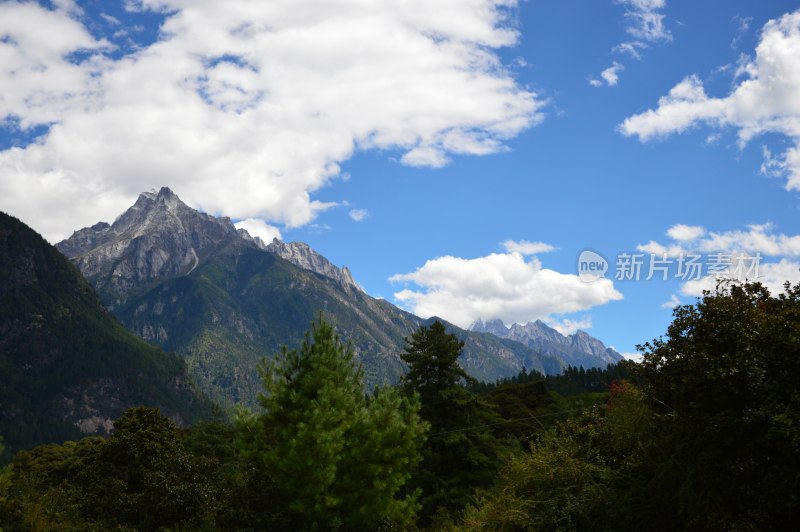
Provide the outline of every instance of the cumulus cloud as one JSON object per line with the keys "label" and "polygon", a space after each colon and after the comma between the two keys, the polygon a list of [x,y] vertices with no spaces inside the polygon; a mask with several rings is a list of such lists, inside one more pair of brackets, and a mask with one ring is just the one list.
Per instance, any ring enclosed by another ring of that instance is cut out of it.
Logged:
{"label": "cumulus cloud", "polygon": [[[758,277],[756,280],[760,282],[768,288],[772,294],[778,294],[783,292],[785,283],[789,281],[792,285],[800,283],[800,262],[784,258],[776,262],[760,264],[758,270]],[[718,281],[714,276],[706,276],[702,278],[690,280],[682,285],[681,290],[682,294],[688,296],[701,296],[704,290],[714,291]]]}
{"label": "cumulus cloud", "polygon": [[754,59],[749,59],[737,70],[743,79],[736,84],[728,96],[719,98],[708,96],[701,80],[695,75],[686,77],[659,100],[657,107],[626,119],[620,126],[621,132],[627,136],[636,136],[642,141],[682,132],[704,123],[717,128],[732,127],[737,129],[740,146],[744,146],[754,137],[767,133],[775,133],[787,136],[794,144],[779,157],[765,162],[764,169],[783,175],[786,179],[786,189],[800,190],[800,10],[767,22],[763,29]]}
{"label": "cumulus cloud", "polygon": [[258,237],[262,239],[265,244],[269,244],[272,240],[276,238],[280,240],[282,237],[278,228],[266,224],[263,220],[257,219],[246,219],[235,223],[235,227],[238,229],[245,229],[253,238]]}
{"label": "cumulus cloud", "polygon": [[610,67],[602,71],[600,75],[603,81],[597,79],[590,79],[589,82],[591,86],[598,87],[602,86],[604,81],[608,86],[617,86],[619,79],[619,72],[624,70],[624,65],[615,61]]}
{"label": "cumulus cloud", "polygon": [[521,241],[507,240],[501,243],[501,245],[508,253],[519,253],[523,255],[532,255],[550,252],[556,249],[554,246],[541,242],[532,242],[524,240]]}
{"label": "cumulus cloud", "polygon": [[130,10],[155,10],[166,16],[157,41],[117,60],[106,53],[107,43],[92,37],[74,10],[14,2],[0,3],[0,87],[0,124],[9,129],[48,125],[49,132],[34,143],[0,151],[0,207],[22,218],[54,241],[98,220],[111,220],[134,201],[140,191],[168,185],[189,204],[208,212],[294,227],[310,223],[327,205],[313,200],[312,194],[341,172],[339,165],[359,150],[397,150],[404,165],[439,167],[458,154],[483,155],[504,150],[504,142],[541,121],[543,100],[518,84],[499,59],[498,49],[514,45],[519,38],[508,10],[516,8],[516,0],[391,0],[369,3],[345,0],[330,5],[296,0],[208,2],[181,0],[139,0],[126,3]]}
{"label": "cumulus cloud", "polygon": [[645,244],[638,245],[637,250],[641,252],[659,256],[674,257],[687,253],[686,249],[677,244],[665,245],[652,240]]}
{"label": "cumulus cloud", "polygon": [[424,317],[439,316],[465,328],[477,319],[500,319],[507,323],[524,323],[538,319],[558,324],[565,330],[579,322],[566,322],[556,316],[587,310],[594,306],[622,299],[622,294],[617,291],[610,280],[604,279],[591,283],[584,283],[577,276],[543,268],[540,261],[534,257],[527,259],[519,252],[501,253],[471,259],[447,256],[430,260],[413,272],[394,275],[389,279],[394,282],[409,282],[417,285],[417,289],[406,288],[394,294],[395,299],[416,314]]}
{"label": "cumulus cloud", "polygon": [[693,226],[682,224],[678,224],[668,229],[666,235],[673,239],[680,241],[692,241],[702,236],[706,233],[706,229],[701,226]]}
{"label": "cumulus cloud", "polygon": [[365,209],[351,209],[349,213],[350,218],[357,222],[362,221],[367,218],[371,214]]}
{"label": "cumulus cloud", "polygon": [[103,60],[97,59],[76,64],[67,60],[65,56],[77,52],[97,52],[107,47],[108,43],[94,38],[82,24],[69,17],[72,11],[68,5],[51,11],[29,3],[6,2],[0,5],[0,84],[4,88],[0,92],[0,121],[14,119],[20,128],[27,129],[38,124],[56,123],[65,113],[77,106],[90,106],[99,96],[100,87],[93,76],[104,70]]}
{"label": "cumulus cloud", "polygon": [[[742,229],[720,232],[709,232],[704,227],[679,224],[669,229],[666,234],[674,240],[665,244],[654,241],[638,246],[639,251],[660,256],[665,255],[673,259],[694,255],[706,257],[698,263],[703,265],[699,275],[690,275],[681,286],[680,293],[686,296],[700,296],[704,290],[713,290],[720,278],[728,277],[739,280],[759,281],[775,293],[783,292],[783,283],[789,280],[792,284],[800,282],[800,235],[788,235],[778,232],[773,224],[754,224]],[[709,273],[708,264],[716,260],[721,268],[719,272]],[[664,307],[677,300],[677,296],[673,297]]]}

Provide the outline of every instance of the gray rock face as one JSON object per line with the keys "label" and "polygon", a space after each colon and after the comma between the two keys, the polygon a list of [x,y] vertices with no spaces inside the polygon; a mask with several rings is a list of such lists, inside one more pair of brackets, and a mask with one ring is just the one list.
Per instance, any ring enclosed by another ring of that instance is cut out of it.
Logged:
{"label": "gray rock face", "polygon": [[301,268],[312,271],[340,282],[343,286],[354,288],[363,292],[363,289],[355,282],[350,271],[347,267],[339,268],[333,264],[326,258],[315,251],[307,244],[300,242],[285,243],[275,238],[269,245],[264,248],[268,251],[277,255],[295,265]]}
{"label": "gray rock face", "polygon": [[194,210],[181,201],[169,188],[165,187],[159,191],[142,193],[134,205],[117,218],[112,225],[102,222],[74,232],[72,236],[55,246],[75,263],[89,281],[94,285],[104,302],[112,309],[124,303],[130,294],[152,282],[187,274],[194,270],[211,250],[234,240],[241,239],[253,246],[275,254],[300,267],[333,279],[350,288],[361,290],[346,267],[341,269],[302,242],[283,243],[277,239],[267,246],[259,237],[253,237],[244,229],[237,230],[228,217],[219,218]]}
{"label": "gray rock face", "polygon": [[577,367],[604,367],[609,364],[614,364],[624,358],[614,350],[605,346],[601,341],[580,330],[566,337],[540,320],[532,321],[525,325],[513,324],[509,329],[499,320],[490,320],[485,322],[479,319],[470,326],[470,330],[480,332],[487,332],[502,338],[513,340],[536,350],[543,356],[555,357],[561,361],[563,367],[570,365]]}
{"label": "gray rock face", "polygon": [[236,230],[241,238],[256,245],[259,249],[266,250],[267,246],[260,237],[252,237],[247,230],[241,228]]}
{"label": "gray rock face", "polygon": [[168,188],[164,187],[158,192],[143,192],[134,205],[115,220],[113,224],[101,223],[77,231],[68,239],[55,246],[72,260],[95,287],[106,304],[112,308],[124,301],[132,290],[155,280],[186,274],[196,267],[207,250],[227,240],[241,238],[229,218],[217,218],[197,211],[187,206]]}
{"label": "gray rock face", "polygon": [[490,333],[501,338],[507,338],[509,331],[503,322],[499,319],[489,320],[485,322],[480,319],[478,319],[470,325],[469,330],[476,332]]}

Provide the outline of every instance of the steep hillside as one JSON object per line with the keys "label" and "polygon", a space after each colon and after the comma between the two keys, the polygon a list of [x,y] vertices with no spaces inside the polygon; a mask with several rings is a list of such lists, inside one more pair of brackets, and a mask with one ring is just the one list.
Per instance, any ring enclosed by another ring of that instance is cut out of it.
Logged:
{"label": "steep hillside", "polygon": [[[101,223],[78,231],[56,246],[72,259],[98,291],[106,304],[128,327],[143,338],[184,356],[194,380],[213,398],[228,405],[241,401],[252,406],[261,387],[257,369],[259,361],[276,353],[282,345],[296,345],[316,315],[322,311],[344,339],[351,342],[364,365],[367,386],[396,381],[406,369],[400,358],[406,338],[424,321],[384,301],[370,297],[358,286],[347,268],[339,268],[304,243],[274,241],[268,245],[241,229],[237,231],[229,219],[212,217],[189,208],[168,187],[156,192],[143,193],[132,207],[110,224]],[[537,371],[557,371],[561,368],[557,360],[543,358],[525,345],[486,334],[467,332],[448,324],[448,328],[466,341],[461,364],[478,379],[489,380],[514,375],[524,366]]]}
{"label": "steep hillside", "polygon": [[[344,284],[320,274],[299,268],[283,259],[240,240],[228,243],[212,252],[207,260],[189,274],[164,281],[141,296],[133,298],[116,312],[129,327],[143,337],[185,356],[191,374],[215,400],[229,404],[240,401],[252,405],[261,387],[256,367],[259,361],[276,353],[282,345],[296,346],[319,311],[334,325],[341,336],[351,343],[364,366],[367,387],[396,381],[406,368],[399,357],[406,338],[425,321],[382,300],[371,298],[353,284]],[[477,378],[488,379],[514,374],[522,365],[539,370],[544,369],[535,352],[515,342],[501,340],[490,335],[471,333],[449,326],[467,342],[461,364]]]}
{"label": "steep hillside", "polygon": [[142,404],[158,407],[179,423],[191,422],[210,411],[210,403],[196,395],[187,376],[183,360],[143,341],[124,328],[103,306],[92,288],[66,258],[31,229],[15,218],[0,212],[0,376],[0,433],[10,450],[46,442],[61,441],[84,434],[105,434],[111,429],[113,420],[129,407]]}

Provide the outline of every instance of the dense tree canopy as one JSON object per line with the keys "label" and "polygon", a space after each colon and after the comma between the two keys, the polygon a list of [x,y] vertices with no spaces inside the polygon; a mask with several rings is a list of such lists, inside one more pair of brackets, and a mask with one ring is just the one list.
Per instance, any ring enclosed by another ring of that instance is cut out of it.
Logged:
{"label": "dense tree canopy", "polygon": [[365,397],[362,381],[362,371],[349,347],[342,344],[330,325],[320,318],[298,349],[285,349],[263,368],[264,392],[260,398],[265,414],[243,423],[253,436],[243,446],[267,471],[288,511],[287,522],[296,528],[315,529],[341,528],[347,530],[368,530],[383,522],[406,525],[413,520],[416,509],[415,494],[397,495],[419,460],[419,448],[425,437],[427,426],[418,416],[419,405],[414,398],[406,399],[393,389],[378,390],[373,397]]}
{"label": "dense tree canopy", "polygon": [[677,308],[666,336],[641,346],[645,361],[594,371],[572,369],[554,381],[569,397],[547,389],[550,380],[526,373],[493,385],[475,385],[457,364],[462,344],[438,322],[411,335],[403,357],[410,367],[400,386],[365,394],[354,352],[339,341],[332,327],[320,319],[297,350],[285,349],[263,368],[262,411],[241,414],[237,424],[209,422],[182,430],[155,409],[133,408],[115,422],[115,433],[108,438],[94,437],[17,452],[11,465],[0,470],[0,526],[12,530],[145,530],[168,529],[241,530],[369,530],[421,528],[464,530],[790,530],[800,519],[800,284],[773,298],[762,285],[722,286],[692,305]]}
{"label": "dense tree canopy", "polygon": [[499,484],[466,514],[464,528],[497,530],[523,528],[550,530],[572,529],[641,530],[736,530],[793,529],[800,518],[800,284],[773,298],[761,284],[722,286],[693,305],[678,307],[665,337],[643,345],[644,362],[633,370],[640,387],[625,383],[612,386],[611,397],[604,407],[565,422],[533,442],[530,455],[514,458],[503,471]]}
{"label": "dense tree canopy", "polygon": [[431,435],[423,450],[423,461],[411,484],[422,489],[422,522],[427,522],[437,514],[454,514],[463,507],[478,488],[488,487],[493,481],[502,458],[505,447],[490,428],[501,419],[485,399],[468,391],[463,385],[473,381],[457,363],[464,343],[447,333],[442,322],[436,321],[429,327],[423,326],[408,339],[406,350],[400,357],[409,364],[409,371],[401,380],[407,394],[419,394],[422,402],[421,416],[431,424]]}
{"label": "dense tree canopy", "polygon": [[664,414],[663,443],[670,451],[668,456],[670,467],[663,468],[661,496],[672,503],[677,513],[694,526],[741,528],[796,524],[800,518],[800,285],[792,287],[787,284],[785,293],[773,298],[767,289],[759,284],[723,286],[694,305],[679,307],[665,338],[643,345],[644,359],[641,373],[655,410]]}

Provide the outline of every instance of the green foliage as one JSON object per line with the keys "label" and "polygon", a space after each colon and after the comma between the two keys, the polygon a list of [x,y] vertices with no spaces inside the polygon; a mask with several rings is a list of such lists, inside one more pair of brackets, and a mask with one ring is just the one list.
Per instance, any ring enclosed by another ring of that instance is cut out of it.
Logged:
{"label": "green foliage", "polygon": [[645,390],[653,399],[653,408],[665,415],[659,436],[659,445],[669,452],[656,472],[659,480],[657,494],[682,522],[694,528],[714,527],[731,528],[792,528],[800,518],[800,352],[800,285],[792,287],[787,283],[785,293],[773,298],[761,284],[721,286],[694,305],[677,308],[666,337],[641,346],[644,355],[641,376],[646,384]]}
{"label": "green foliage", "polygon": [[[624,384],[614,389],[604,408],[594,407],[539,434],[528,453],[519,454],[512,458],[500,474],[498,483],[468,508],[458,529],[471,530],[621,530],[650,529],[642,523],[623,526],[616,520],[618,507],[629,489],[630,473],[637,465],[636,454],[646,442],[652,426],[652,415],[641,392],[630,384]],[[632,509],[625,507],[623,513]]]}
{"label": "green foliage", "polygon": [[459,340],[455,335],[448,334],[443,324],[437,320],[428,327],[423,326],[419,329],[408,339],[405,351],[401,356],[402,360],[408,364],[409,368],[407,373],[403,376],[402,381],[406,389],[419,393],[424,403],[433,398],[442,391],[464,383],[471,383],[475,381],[458,365],[457,361],[464,346],[464,342]]}
{"label": "green foliage", "polygon": [[154,409],[140,407],[129,410],[115,423],[116,433],[106,440],[98,437],[85,438],[77,442],[44,445],[17,453],[12,464],[12,486],[8,500],[0,504],[0,515],[6,515],[0,523],[12,529],[51,530],[61,529],[92,530],[126,529],[151,530],[162,528],[199,528],[204,525],[213,525],[220,491],[211,483],[212,477],[199,466],[208,465],[188,451],[176,426]]}
{"label": "green foliage", "polygon": [[463,343],[447,332],[441,322],[436,321],[428,327],[422,327],[408,339],[406,351],[400,356],[410,366],[401,383],[407,394],[418,394],[422,402],[421,417],[431,424],[431,433],[423,452],[423,461],[411,484],[422,490],[423,521],[445,520],[463,507],[478,489],[490,486],[507,448],[489,427],[502,421],[490,405],[482,398],[468,391],[462,384],[474,382],[457,363]]}
{"label": "green foliage", "polygon": [[530,441],[533,436],[550,422],[551,415],[557,406],[554,396],[546,391],[543,381],[534,382],[502,384],[486,394],[486,399],[505,422],[493,428],[498,436],[512,436],[522,443]]}
{"label": "green foliage", "polygon": [[46,530],[67,529],[94,530],[99,528],[91,526],[90,522],[83,518],[80,509],[80,491],[72,481],[82,469],[88,456],[94,455],[97,447],[104,441],[98,437],[90,437],[77,442],[67,442],[60,444],[41,445],[29,451],[21,451],[16,454],[10,467],[11,475],[11,484],[6,501],[0,507],[0,524],[11,530]]}
{"label": "green foliage", "polygon": [[[6,503],[11,486],[12,480],[12,469],[10,465],[0,467],[0,508],[2,508]],[[0,456],[4,451],[4,446],[2,443],[2,438],[0,438]],[[0,521],[0,526],[2,525],[2,521]]]}
{"label": "green foliage", "polygon": [[561,374],[545,376],[537,372],[529,372],[523,367],[522,371],[516,376],[499,379],[493,383],[477,382],[469,387],[471,391],[480,394],[488,393],[498,387],[509,384],[522,384],[543,382],[547,390],[557,393],[562,396],[578,395],[588,392],[607,392],[613,383],[625,380],[632,380],[634,377],[631,371],[635,364],[629,361],[621,361],[615,364],[610,364],[603,368],[591,368],[587,370],[582,367],[567,366]]}
{"label": "green foliage", "polygon": [[157,339],[160,346],[185,357],[190,374],[207,395],[232,412],[239,402],[250,408],[257,408],[261,381],[257,365],[266,353],[277,353],[282,345],[298,345],[303,339],[308,326],[322,307],[337,330],[345,332],[367,371],[363,378],[370,385],[396,381],[402,371],[402,363],[395,358],[386,357],[385,353],[402,345],[404,333],[412,322],[406,315],[357,290],[349,291],[331,279],[297,267],[271,253],[245,246],[244,248],[218,250],[200,264],[190,275],[164,280],[114,311],[127,326],[136,331],[167,331]]}
{"label": "green foliage", "polygon": [[633,367],[640,388],[625,382],[612,386],[607,407],[579,420],[571,420],[534,440],[530,454],[513,460],[502,475],[500,484],[465,515],[466,528],[493,530],[521,529],[688,530],[732,530],[793,529],[800,517],[800,326],[800,286],[786,286],[786,293],[774,298],[759,284],[718,288],[694,305],[677,308],[665,338],[643,345],[644,363]]}
{"label": "green foliage", "polygon": [[416,400],[403,398],[393,389],[379,390],[371,399],[364,396],[361,368],[357,366],[352,350],[342,344],[330,325],[320,318],[297,351],[285,349],[263,368],[264,393],[259,397],[265,413],[259,416],[240,416],[240,426],[245,436],[241,443],[245,455],[258,464],[271,481],[281,506],[286,508],[282,521],[287,528],[364,530],[373,529],[386,522],[405,527],[412,521],[416,507],[415,495],[397,496],[419,459],[419,449],[427,427],[420,419]]}
{"label": "green foliage", "polygon": [[119,416],[127,407],[139,404],[158,406],[191,422],[206,415],[210,407],[205,400],[195,395],[189,384],[184,363],[180,358],[149,345],[127,330],[104,309],[91,287],[69,261],[36,233],[16,219],[0,213],[0,332],[0,375],[0,402],[3,412],[0,422],[0,432],[8,448],[8,454],[0,457],[0,463],[6,461],[14,451],[41,443],[78,439],[82,435],[69,417],[75,409],[69,402],[86,403],[86,398],[101,411],[91,413],[113,418]]}
{"label": "green foliage", "polygon": [[548,375],[545,379],[547,389],[558,393],[563,396],[582,394],[588,392],[600,392],[608,391],[612,384],[634,379],[631,370],[634,364],[629,361],[621,361],[615,364],[610,364],[603,368],[588,368],[568,366],[561,375]]}
{"label": "green foliage", "polygon": [[163,527],[188,526],[205,515],[208,495],[203,477],[185,448],[175,424],[154,409],[139,407],[127,411],[115,424],[115,433],[99,447],[97,454],[88,461],[76,479],[82,490],[81,502],[83,513],[98,522],[111,526],[123,525],[145,530]]}

